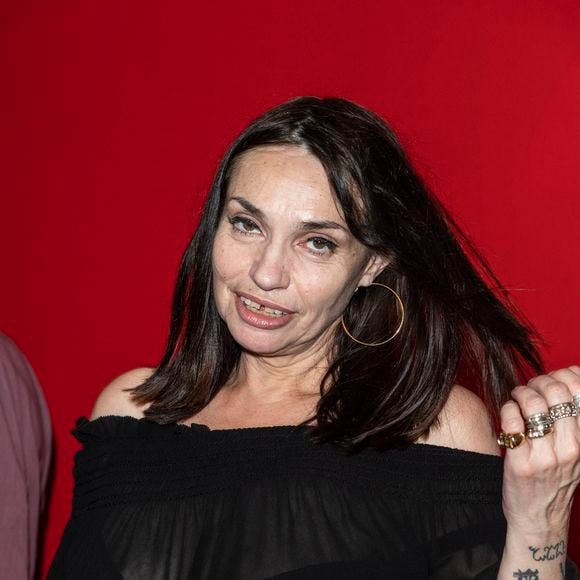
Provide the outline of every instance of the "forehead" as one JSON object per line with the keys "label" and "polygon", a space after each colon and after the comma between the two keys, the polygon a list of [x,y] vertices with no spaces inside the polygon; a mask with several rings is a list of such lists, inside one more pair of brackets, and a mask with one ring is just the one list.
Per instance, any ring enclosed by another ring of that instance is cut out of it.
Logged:
{"label": "forehead", "polygon": [[227,193],[228,199],[234,196],[241,196],[252,202],[266,213],[270,211],[285,211],[293,213],[299,210],[310,217],[323,217],[343,221],[341,209],[334,194],[323,166],[319,159],[303,147],[292,145],[268,145],[255,148],[241,154],[234,163]]}

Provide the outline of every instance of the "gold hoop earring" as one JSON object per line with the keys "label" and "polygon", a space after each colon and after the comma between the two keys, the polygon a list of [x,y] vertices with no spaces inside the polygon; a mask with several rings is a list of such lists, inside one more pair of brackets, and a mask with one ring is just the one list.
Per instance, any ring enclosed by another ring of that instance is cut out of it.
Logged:
{"label": "gold hoop earring", "polygon": [[400,297],[397,292],[390,287],[384,284],[373,282],[368,286],[380,286],[387,289],[393,293],[397,300],[401,308],[401,319],[397,328],[394,334],[386,340],[381,342],[371,343],[364,342],[356,338],[350,333],[346,327],[344,320],[344,313],[341,317],[341,321],[342,327],[345,333],[354,341],[362,345],[367,346],[373,347],[380,346],[386,343],[395,338],[402,328],[404,322],[405,316],[405,309],[402,301]]}

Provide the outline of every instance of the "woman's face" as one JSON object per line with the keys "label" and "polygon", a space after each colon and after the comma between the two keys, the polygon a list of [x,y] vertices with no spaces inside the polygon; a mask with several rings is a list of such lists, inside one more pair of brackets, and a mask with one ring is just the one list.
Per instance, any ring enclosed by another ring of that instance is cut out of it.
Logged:
{"label": "woman's face", "polygon": [[324,347],[355,289],[370,283],[384,265],[383,259],[370,256],[368,250],[350,233],[333,196],[323,166],[317,158],[300,147],[288,145],[269,145],[247,151],[238,159],[230,180],[225,207],[217,230],[212,254],[214,294],[218,311],[235,340],[246,350],[261,355],[295,354]]}

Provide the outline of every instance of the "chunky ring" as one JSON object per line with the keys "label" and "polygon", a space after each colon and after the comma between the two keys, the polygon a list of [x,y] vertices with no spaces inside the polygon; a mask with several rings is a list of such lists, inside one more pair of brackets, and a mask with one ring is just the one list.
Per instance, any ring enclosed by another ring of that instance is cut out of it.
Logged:
{"label": "chunky ring", "polygon": [[554,419],[549,415],[551,414],[542,412],[530,416],[526,420],[525,428],[527,436],[532,439],[544,437],[546,435],[553,432]]}
{"label": "chunky ring", "polygon": [[549,412],[550,418],[554,421],[565,418],[570,417],[576,417],[578,414],[578,410],[574,402],[566,402],[554,405],[549,408]]}
{"label": "chunky ring", "polygon": [[579,412],[580,412],[580,393],[578,393],[573,396],[573,400],[576,407]]}
{"label": "chunky ring", "polygon": [[532,428],[538,426],[549,425],[553,424],[553,420],[548,413],[544,413],[543,412],[532,415],[526,419],[526,428]]}
{"label": "chunky ring", "polygon": [[513,449],[517,447],[522,444],[525,439],[525,433],[521,432],[511,433],[502,432],[499,433],[497,440],[497,443],[500,448],[506,448]]}
{"label": "chunky ring", "polygon": [[553,432],[554,430],[553,423],[552,425],[548,425],[541,427],[535,426],[531,428],[527,428],[526,434],[528,438],[532,438],[531,439],[544,437],[544,436]]}

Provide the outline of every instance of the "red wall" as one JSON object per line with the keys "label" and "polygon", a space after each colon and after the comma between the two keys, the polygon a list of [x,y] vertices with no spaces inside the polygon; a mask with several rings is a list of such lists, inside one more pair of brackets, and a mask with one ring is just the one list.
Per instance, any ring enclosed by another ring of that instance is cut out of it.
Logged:
{"label": "red wall", "polygon": [[[517,301],[551,344],[544,352],[550,369],[579,363],[579,289],[580,9],[575,1],[383,1],[297,0],[283,4],[274,1],[193,3],[187,2],[84,0],[22,1],[3,4],[0,15],[2,208],[0,213],[1,281],[0,328],[15,339],[35,367],[51,409],[56,439],[56,475],[50,508],[43,569],[51,559],[70,510],[72,457],[78,446],[69,433],[77,416],[89,413],[98,391],[117,374],[139,365],[155,365],[164,345],[172,287],[180,255],[195,225],[197,212],[220,155],[230,140],[254,115],[294,95],[342,95],[378,111],[392,123],[421,171],[475,241]],[[571,540],[571,555],[580,561],[580,542]],[[580,537],[580,515],[577,511],[571,534]]]}

